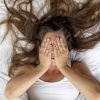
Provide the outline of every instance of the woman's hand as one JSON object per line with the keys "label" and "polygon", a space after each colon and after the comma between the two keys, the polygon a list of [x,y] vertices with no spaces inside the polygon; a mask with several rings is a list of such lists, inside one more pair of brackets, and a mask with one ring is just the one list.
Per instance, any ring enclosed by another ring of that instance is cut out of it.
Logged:
{"label": "woman's hand", "polygon": [[45,38],[47,39],[44,39],[42,43],[40,48],[39,49],[39,55],[40,65],[39,66],[43,68],[45,70],[46,70],[50,67],[51,63],[51,51],[52,47],[51,46],[51,42],[49,38]]}
{"label": "woman's hand", "polygon": [[53,41],[54,46],[53,44],[55,57],[55,62],[59,70],[60,70],[64,67],[67,66],[68,54],[68,50],[67,43],[66,45],[61,37],[57,37],[55,41]]}

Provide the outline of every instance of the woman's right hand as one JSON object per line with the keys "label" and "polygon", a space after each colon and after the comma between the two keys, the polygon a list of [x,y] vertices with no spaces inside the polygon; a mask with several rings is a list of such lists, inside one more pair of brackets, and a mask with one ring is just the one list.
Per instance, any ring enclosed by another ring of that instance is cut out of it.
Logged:
{"label": "woman's right hand", "polygon": [[48,70],[49,66],[50,68],[51,62],[51,53],[52,47],[51,42],[49,38],[45,38],[47,39],[44,39],[42,43],[40,48],[39,49],[39,55],[40,65],[38,65],[44,69],[44,70]]}

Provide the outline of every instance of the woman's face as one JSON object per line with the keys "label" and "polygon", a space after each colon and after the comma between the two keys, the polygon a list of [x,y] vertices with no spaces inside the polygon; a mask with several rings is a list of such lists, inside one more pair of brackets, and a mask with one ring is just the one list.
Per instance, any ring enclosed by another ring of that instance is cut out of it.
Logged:
{"label": "woman's face", "polygon": [[[64,35],[61,33],[60,34],[55,32],[49,32],[45,35],[44,39],[49,38],[51,39],[51,41],[55,40],[57,35],[57,37],[61,37],[64,41],[65,44],[66,42]],[[55,55],[54,57],[54,52],[53,47],[51,53],[52,64],[55,65],[54,61]],[[51,44],[52,45],[53,45],[52,41]]]}

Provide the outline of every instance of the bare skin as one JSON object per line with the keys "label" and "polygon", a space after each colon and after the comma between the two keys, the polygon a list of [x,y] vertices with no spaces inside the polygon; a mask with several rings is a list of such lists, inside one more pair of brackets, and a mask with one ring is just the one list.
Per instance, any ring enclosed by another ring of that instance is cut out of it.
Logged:
{"label": "bare skin", "polygon": [[[64,78],[62,77],[67,77],[79,90],[81,92],[89,99],[87,100],[100,100],[100,83],[93,77],[91,73],[88,69],[86,65],[81,62],[75,61],[77,62],[72,62],[72,68],[68,68],[70,67],[67,65],[68,50],[67,45],[65,42],[65,40],[63,35],[64,34],[60,35],[56,33],[48,33],[45,37],[40,48],[39,53],[40,65],[36,67],[38,68],[33,68],[33,67],[29,65],[30,66],[23,66],[17,70],[18,70],[15,75],[8,83],[5,90],[5,96],[6,96],[8,100],[13,100],[23,94],[28,88],[34,84],[37,79],[42,79],[46,81],[53,82],[58,81],[62,79]],[[48,37],[52,37],[52,40],[47,40]],[[56,37],[55,39],[55,35],[56,35],[62,38],[60,38]],[[60,77],[56,78],[57,74]],[[54,73],[52,77],[52,72]],[[52,46],[50,45],[53,44]],[[54,76],[55,74],[55,78]]]}
{"label": "bare skin", "polygon": [[[52,45],[51,56],[51,64],[49,68],[46,73],[42,76],[41,75],[40,79],[48,82],[56,82],[61,80],[65,77],[64,76],[58,69],[55,62],[54,58],[55,58],[53,46]],[[51,45],[55,44],[53,43],[53,39],[54,41],[58,35],[59,36],[63,38],[64,40],[64,37],[61,33],[60,35],[56,33],[57,34],[52,33],[48,33],[44,38],[44,39],[49,38],[51,42]],[[64,41],[66,44],[65,40]],[[51,39],[52,39],[52,40],[51,41]],[[53,74],[52,75],[52,73],[53,73]]]}

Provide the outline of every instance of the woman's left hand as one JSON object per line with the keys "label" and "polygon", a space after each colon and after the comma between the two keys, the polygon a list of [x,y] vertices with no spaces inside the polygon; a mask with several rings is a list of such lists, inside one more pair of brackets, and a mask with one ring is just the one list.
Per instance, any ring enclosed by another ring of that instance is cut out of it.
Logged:
{"label": "woman's left hand", "polygon": [[61,37],[58,37],[54,40],[53,41],[54,52],[55,58],[55,62],[59,70],[60,70],[64,67],[67,66],[68,56],[68,48],[67,43],[66,45]]}

